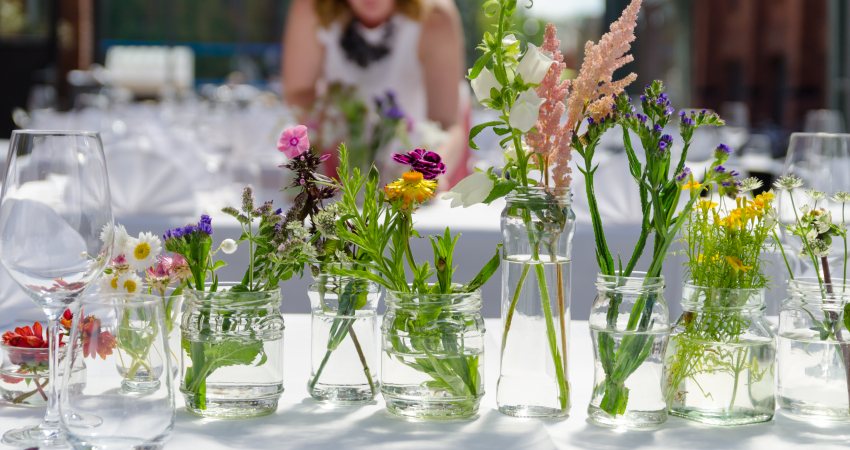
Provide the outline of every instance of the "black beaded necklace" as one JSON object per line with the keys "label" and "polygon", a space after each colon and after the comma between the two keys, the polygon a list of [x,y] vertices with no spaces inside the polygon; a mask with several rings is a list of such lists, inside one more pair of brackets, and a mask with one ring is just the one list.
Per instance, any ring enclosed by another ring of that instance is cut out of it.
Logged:
{"label": "black beaded necklace", "polygon": [[384,33],[379,43],[373,44],[366,40],[360,31],[359,22],[357,19],[352,19],[346,26],[342,33],[340,40],[340,44],[347,58],[363,68],[367,67],[372,63],[380,60],[387,56],[391,50],[389,43],[394,33],[394,24],[393,20],[389,20],[384,27]]}

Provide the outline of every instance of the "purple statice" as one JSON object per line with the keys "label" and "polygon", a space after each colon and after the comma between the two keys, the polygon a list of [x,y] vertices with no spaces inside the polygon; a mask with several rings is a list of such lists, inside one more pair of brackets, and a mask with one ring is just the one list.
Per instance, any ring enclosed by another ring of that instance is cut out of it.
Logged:
{"label": "purple statice", "polygon": [[422,173],[423,177],[429,180],[434,179],[446,172],[446,167],[438,153],[419,148],[404,154],[393,154],[393,160],[399,163],[411,166],[412,170]]}
{"label": "purple statice", "polygon": [[740,173],[739,172],[735,170],[732,170],[728,172],[731,177],[739,177],[740,175]]}
{"label": "purple statice", "polygon": [[636,114],[637,119],[643,124],[644,124],[647,122],[648,118],[646,115],[638,113],[639,114]]}
{"label": "purple statice", "polygon": [[587,119],[589,127],[595,124],[595,120],[591,117],[588,117]]}
{"label": "purple statice", "polygon": [[393,120],[403,120],[406,116],[404,112],[397,103],[395,93],[392,91],[387,91],[384,98],[378,97],[374,99],[376,109],[382,117]]}
{"label": "purple statice", "polygon": [[672,136],[668,134],[664,134],[659,141],[659,151],[662,153],[668,153],[671,149],[673,144],[673,140]]}
{"label": "purple statice", "polygon": [[726,168],[721,165],[719,165],[715,167],[714,171],[717,173],[721,174],[726,173]]}
{"label": "purple statice", "polygon": [[728,145],[724,144],[720,144],[716,149],[716,152],[722,152],[726,154],[727,155],[731,155],[732,151],[732,150]]}
{"label": "purple statice", "polygon": [[689,177],[691,173],[691,169],[688,167],[684,167],[684,168],[676,177],[677,182],[683,182]]}
{"label": "purple statice", "polygon": [[198,231],[200,231],[210,236],[214,233],[211,224],[211,217],[205,214],[201,216],[196,229]]}
{"label": "purple statice", "polygon": [[163,241],[167,241],[173,239],[180,239],[184,235],[183,231],[183,227],[179,227],[167,230],[163,236]]}
{"label": "purple statice", "polygon": [[663,127],[659,124],[655,124],[653,127],[653,131],[657,133],[661,133],[663,131]]}

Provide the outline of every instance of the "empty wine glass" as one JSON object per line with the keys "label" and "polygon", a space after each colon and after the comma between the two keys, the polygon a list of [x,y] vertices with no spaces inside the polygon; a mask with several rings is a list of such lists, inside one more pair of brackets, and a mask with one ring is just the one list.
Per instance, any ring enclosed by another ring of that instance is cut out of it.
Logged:
{"label": "empty wine glass", "polygon": [[[161,447],[174,425],[175,407],[172,366],[173,360],[168,355],[168,332],[165,324],[164,305],[161,297],[141,294],[89,294],[82,297],[74,317],[69,344],[73,358],[86,358],[87,370],[98,378],[81,389],[74,389],[64,371],[60,404],[61,423],[70,444],[79,449],[152,449]],[[136,384],[145,384],[144,390],[128,385],[128,377]],[[115,370],[115,366],[126,367],[135,374],[129,377],[127,371]],[[65,370],[75,362],[66,357]]]}
{"label": "empty wine glass", "polygon": [[101,239],[102,230],[111,230],[113,225],[106,165],[100,137],[97,133],[70,131],[40,131],[22,130],[13,132],[6,164],[6,174],[0,199],[0,261],[9,274],[44,312],[48,319],[48,333],[50,350],[49,367],[49,397],[45,417],[39,426],[10,430],[3,435],[3,442],[12,446],[47,448],[65,446],[65,438],[59,427],[57,392],[58,335],[61,315],[100,275],[111,254],[112,236]]}

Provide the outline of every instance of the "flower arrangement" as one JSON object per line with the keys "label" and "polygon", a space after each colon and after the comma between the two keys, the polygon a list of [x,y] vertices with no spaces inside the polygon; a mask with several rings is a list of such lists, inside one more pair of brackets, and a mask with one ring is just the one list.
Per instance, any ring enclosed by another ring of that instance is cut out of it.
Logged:
{"label": "flower arrangement", "polygon": [[[410,245],[411,239],[419,236],[413,225],[413,216],[418,207],[435,195],[439,177],[446,169],[438,154],[422,149],[392,156],[394,161],[407,167],[407,171],[398,179],[381,188],[378,171],[374,167],[366,174],[350,164],[348,149],[343,144],[340,148],[340,165],[338,169],[340,200],[336,203],[339,219],[336,223],[335,235],[343,241],[352,243],[358,250],[358,265],[353,267],[338,266],[331,268],[335,273],[370,280],[389,290],[392,297],[399,298],[399,312],[384,320],[384,334],[389,343],[383,348],[391,360],[427,376],[426,387],[443,391],[449,396],[477,400],[482,393],[478,354],[466,355],[452,336],[456,331],[457,312],[452,310],[451,295],[470,296],[491,277],[499,265],[498,252],[473,279],[464,284],[457,284],[453,278],[453,256],[458,237],[447,228],[442,236],[430,236],[434,264],[417,261]],[[423,300],[423,296],[435,298],[434,302]],[[409,338],[395,338],[403,334]],[[432,356],[419,358],[419,354]]]}
{"label": "flower arrangement", "polygon": [[[759,359],[750,354],[750,348],[741,339],[752,323],[748,307],[753,301],[760,302],[760,290],[769,283],[764,271],[762,255],[767,250],[777,222],[773,191],[764,192],[749,200],[746,193],[762,186],[759,180],[751,178],[741,181],[739,192],[730,206],[727,197],[720,197],[718,202],[707,199],[700,200],[690,214],[683,233],[687,254],[687,270],[692,288],[686,290],[686,310],[678,324],[678,333],[671,338],[666,364],[667,400],[672,404],[684,404],[686,395],[697,395],[696,392],[687,393],[682,383],[688,379],[698,386],[704,384],[703,376],[726,376],[731,380],[732,392],[738,392],[738,382],[745,379],[747,383],[757,383],[768,374],[769,367],[760,367]],[[735,408],[735,394],[729,400],[729,412]],[[715,400],[723,402],[719,392],[714,392]]]}
{"label": "flower arrangement", "polygon": [[[39,321],[30,325],[17,327],[2,334],[2,343],[3,349],[11,366],[2,368],[0,379],[4,384],[15,385],[24,382],[27,386],[34,385],[34,389],[15,392],[11,398],[6,398],[13,404],[24,404],[32,397],[38,394],[43,401],[47,401],[48,396],[45,390],[49,382],[48,376],[48,343],[46,330]],[[100,329],[100,320],[93,316],[88,316],[83,319],[82,347],[84,357],[95,358],[99,356],[104,359],[111,354],[116,345],[116,338],[110,331]],[[72,312],[67,308],[59,319],[63,331],[58,334],[59,348],[65,348],[65,336],[70,335],[73,317]]]}
{"label": "flower arrangement", "polygon": [[[833,202],[841,205],[841,223],[834,223],[831,210],[826,207],[827,194],[816,190],[804,190],[802,179],[794,175],[786,175],[779,178],[774,184],[774,188],[787,194],[795,220],[785,230],[791,238],[799,241],[801,257],[810,261],[815,271],[821,298],[825,300],[835,295],[841,296],[845,294],[834,292],[835,288],[847,289],[848,238],[847,233],[846,206],[850,199],[850,193],[838,192],[830,197]],[[815,320],[815,316],[806,311],[817,324],[815,329],[821,341],[835,340],[839,343],[846,379],[850,381],[850,347],[846,343],[848,338],[844,333],[850,329],[850,303],[843,305],[843,324],[839,312],[825,307],[822,320]],[[835,240],[841,238],[843,270],[840,282],[832,273],[829,257],[833,249]],[[795,275],[791,268],[784,246],[778,235],[774,234],[774,238],[780,250],[791,281],[795,279]],[[804,191],[811,201],[798,207],[795,198],[798,191]],[[850,382],[848,381],[848,401],[850,401]]]}

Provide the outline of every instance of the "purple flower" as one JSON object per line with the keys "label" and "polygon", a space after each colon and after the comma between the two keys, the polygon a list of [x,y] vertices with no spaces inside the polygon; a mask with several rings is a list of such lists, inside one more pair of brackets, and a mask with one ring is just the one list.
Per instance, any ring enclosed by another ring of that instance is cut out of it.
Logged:
{"label": "purple flower", "polygon": [[716,149],[717,152],[722,152],[726,154],[726,155],[730,155],[732,152],[732,150],[728,145],[724,144],[720,144]]}
{"label": "purple flower", "polygon": [[681,173],[680,173],[676,176],[676,180],[679,182],[683,182],[691,173],[691,169],[689,167],[685,167]]}
{"label": "purple flower", "polygon": [[719,165],[715,167],[714,171],[717,173],[721,173],[721,174],[726,172],[726,169],[721,165]]}
{"label": "purple flower", "polygon": [[210,216],[206,215],[202,215],[200,220],[197,225],[196,230],[204,233],[211,236],[213,233]]}
{"label": "purple flower", "polygon": [[274,211],[274,215],[281,215],[283,211],[282,208],[279,208]]}
{"label": "purple flower", "polygon": [[663,153],[668,152],[672,146],[673,142],[672,136],[668,134],[664,134],[659,141],[659,150]]}
{"label": "purple flower", "polygon": [[588,125],[593,125],[595,122],[593,118],[592,117],[588,117],[587,119],[588,123]]}
{"label": "purple flower", "polygon": [[637,114],[636,116],[641,123],[647,123],[645,122],[649,119],[648,118],[646,115],[642,114]]}
{"label": "purple flower", "polygon": [[653,130],[657,133],[660,133],[663,129],[661,125],[660,124],[656,124],[653,126]]}
{"label": "purple flower", "polygon": [[440,175],[446,173],[446,169],[445,165],[441,160],[440,155],[434,152],[418,148],[405,154],[393,154],[393,160],[399,163],[411,166],[412,170],[422,173],[423,177],[430,180],[436,178]]}
{"label": "purple flower", "polygon": [[734,170],[731,170],[729,173],[730,176],[734,177],[738,177],[740,174],[740,173]]}

